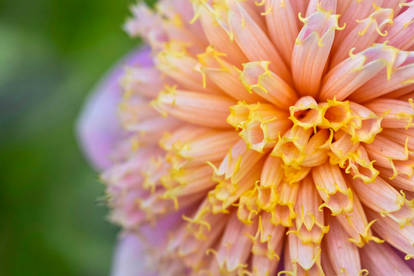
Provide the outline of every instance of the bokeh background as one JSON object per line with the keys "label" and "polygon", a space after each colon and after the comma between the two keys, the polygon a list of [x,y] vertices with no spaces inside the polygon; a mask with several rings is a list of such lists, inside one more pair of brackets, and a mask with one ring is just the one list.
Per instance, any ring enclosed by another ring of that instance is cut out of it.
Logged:
{"label": "bokeh background", "polygon": [[0,0],[0,275],[109,275],[113,248],[117,237],[118,228],[107,222],[106,217],[108,211],[103,203],[104,185],[99,182],[97,174],[86,162],[77,143],[74,131],[76,120],[85,98],[105,72],[128,51],[138,45],[140,41],[130,39],[122,30],[122,25],[129,14],[128,8],[135,0]]}

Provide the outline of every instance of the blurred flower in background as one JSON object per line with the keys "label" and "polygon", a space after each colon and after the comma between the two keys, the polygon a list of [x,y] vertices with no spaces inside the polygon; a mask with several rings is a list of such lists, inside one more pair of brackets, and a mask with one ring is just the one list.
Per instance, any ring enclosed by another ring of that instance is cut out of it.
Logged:
{"label": "blurred flower in background", "polygon": [[[140,3],[132,8],[133,17],[125,26],[130,35],[143,37],[150,46],[154,64],[136,61],[134,52],[122,64],[125,72],[120,80],[123,96],[113,81],[120,75],[118,66],[104,81],[87,105],[79,124],[80,137],[89,157],[102,172],[102,179],[107,185],[108,203],[112,209],[110,219],[123,227],[123,235],[114,262],[114,275],[145,275],[155,270],[161,275],[204,274],[208,275],[235,274],[273,275],[278,271],[294,275],[360,275],[368,272],[372,275],[414,275],[407,260],[414,256],[413,160],[412,125],[414,116],[412,79],[414,64],[414,33],[410,26],[414,15],[412,1],[344,1],[328,0],[208,1],[166,0],[158,2],[155,11]],[[115,119],[118,115],[125,130],[121,131]]]}
{"label": "blurred flower in background", "polygon": [[93,91],[96,83],[122,56],[137,47],[139,40],[132,40],[121,31],[128,13],[128,7],[136,1],[120,0],[40,0],[36,1],[22,0],[1,0],[0,5],[0,164],[1,171],[0,180],[0,233],[0,275],[95,275],[109,275],[118,229],[107,222],[108,211],[104,203],[104,186],[98,177],[97,171],[88,164],[80,150],[74,131],[74,126],[88,92]]}

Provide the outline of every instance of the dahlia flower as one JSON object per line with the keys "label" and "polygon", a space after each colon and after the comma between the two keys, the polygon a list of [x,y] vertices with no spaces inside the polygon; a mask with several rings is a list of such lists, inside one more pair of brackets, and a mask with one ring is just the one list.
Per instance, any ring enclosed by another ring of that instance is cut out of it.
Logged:
{"label": "dahlia flower", "polygon": [[[140,36],[151,48],[152,64],[131,64],[125,67],[120,83],[124,94],[119,100],[119,118],[124,130],[112,152],[112,165],[103,172],[102,178],[106,185],[112,221],[120,225],[131,238],[140,239],[142,248],[135,256],[136,263],[144,262],[161,275],[277,275],[408,275],[414,275],[409,261],[414,255],[414,29],[414,1],[401,0],[160,0],[154,10],[140,3],[132,7],[133,16],[124,27],[131,36]],[[113,121],[115,115],[102,109],[101,114]]]}

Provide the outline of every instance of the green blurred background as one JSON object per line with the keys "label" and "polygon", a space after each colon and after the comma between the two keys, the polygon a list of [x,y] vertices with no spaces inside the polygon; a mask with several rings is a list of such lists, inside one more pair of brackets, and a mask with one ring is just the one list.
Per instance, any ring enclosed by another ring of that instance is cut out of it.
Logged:
{"label": "green blurred background", "polygon": [[74,134],[74,125],[86,96],[104,73],[120,58],[140,42],[128,38],[122,30],[122,25],[129,14],[128,9],[134,0],[0,0],[0,275],[109,275],[112,254],[118,228],[109,224],[106,220],[107,210],[100,199],[104,194],[104,185],[99,182],[97,175],[87,163],[81,153]]}

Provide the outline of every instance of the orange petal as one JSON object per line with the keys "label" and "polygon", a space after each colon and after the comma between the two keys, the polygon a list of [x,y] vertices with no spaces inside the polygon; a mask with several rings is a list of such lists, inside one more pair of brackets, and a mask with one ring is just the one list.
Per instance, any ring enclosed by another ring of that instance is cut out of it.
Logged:
{"label": "orange petal", "polygon": [[318,167],[312,168],[312,174],[314,182],[322,199],[326,202],[321,206],[325,206],[329,208],[334,216],[346,212],[351,212],[353,203],[352,205],[353,194],[346,182],[343,176],[341,171],[338,166],[329,164],[325,164]]}
{"label": "orange petal", "polygon": [[397,55],[397,51],[395,48],[381,44],[376,44],[359,53],[353,54],[330,70],[325,76],[321,90],[320,97],[323,100],[336,98],[336,99],[341,101],[345,99],[360,87],[374,77],[385,68],[390,73],[391,67]]}
{"label": "orange petal", "polygon": [[285,0],[266,0],[265,3],[266,14],[265,16],[268,28],[269,35],[278,50],[287,64],[290,64],[291,57],[297,35],[299,31],[297,13],[295,10],[295,3],[299,1]]}
{"label": "orange petal", "polygon": [[203,29],[204,32],[210,44],[216,49],[221,52],[226,53],[225,59],[229,61],[234,64],[240,64],[247,61],[247,59],[235,42],[231,40],[226,32],[219,24],[212,8],[208,5],[196,3],[197,2],[193,1],[195,6],[196,11],[198,11]]}
{"label": "orange petal", "polygon": [[191,92],[180,90],[176,90],[175,87],[169,87],[164,90],[153,103],[153,106],[163,114],[170,114],[176,118],[184,121],[198,125],[215,128],[227,128],[232,127],[225,121],[230,112],[230,108],[235,102],[231,99],[223,96],[213,95]]}
{"label": "orange petal", "polygon": [[204,53],[198,55],[198,59],[201,65],[199,69],[202,74],[204,74],[216,84],[227,94],[233,98],[239,100],[245,100],[250,103],[258,102],[261,99],[258,96],[248,92],[243,85],[239,78],[240,74],[237,69],[233,67],[233,65],[225,61],[226,54],[219,52],[210,46],[209,46]]}
{"label": "orange petal", "polygon": [[377,177],[375,182],[370,183],[366,184],[361,181],[362,180],[356,179],[353,182],[353,186],[358,196],[362,203],[377,212],[386,213],[393,212],[399,210],[404,203],[404,200],[401,194],[390,185],[386,182],[380,177]]}
{"label": "orange petal", "polygon": [[237,217],[236,213],[233,213],[230,218],[222,238],[222,241],[220,245],[216,254],[216,257],[221,269],[224,269],[225,271],[232,272],[244,267],[247,266],[247,260],[250,254],[250,250],[252,246],[252,242],[249,235],[253,235],[257,227],[255,224],[247,225],[243,224]]}
{"label": "orange petal", "polygon": [[401,251],[405,253],[410,257],[414,257],[414,226],[410,224],[403,227],[392,219],[388,217],[383,217],[376,212],[367,209],[366,211],[369,218],[377,220],[372,226],[374,231],[384,240],[394,247]]}
{"label": "orange petal", "polygon": [[294,46],[291,61],[293,79],[298,92],[302,95],[316,96],[318,94],[324,69],[328,59],[335,35],[335,31],[338,29],[338,15],[332,15],[325,11],[321,10],[314,13],[304,20],[304,25],[302,29],[299,33]]}
{"label": "orange petal", "polygon": [[229,0],[229,10],[228,19],[230,28],[238,45],[250,61],[262,61],[260,60],[270,61],[270,69],[283,79],[289,83],[291,78],[289,71],[283,61],[266,34],[237,0]]}
{"label": "orange petal", "polygon": [[306,178],[302,180],[299,190],[295,207],[295,211],[297,215],[296,220],[296,231],[294,232],[302,242],[307,243],[321,243],[323,236],[329,231],[329,227],[324,225],[324,216],[323,211],[318,208],[322,202],[322,201],[316,189],[311,176],[307,176]]}
{"label": "orange petal", "polygon": [[386,128],[403,128],[410,127],[412,123],[414,115],[414,109],[411,103],[399,100],[389,99],[377,99],[366,104],[366,106],[374,112],[379,116],[383,116],[382,126]]}
{"label": "orange petal", "polygon": [[339,215],[335,217],[342,226],[347,233],[349,237],[349,241],[354,243],[356,246],[361,247],[365,244],[371,241],[378,242],[382,241],[373,235],[371,230],[372,222],[369,224],[366,215],[358,196],[353,197],[353,208],[351,212]]}
{"label": "orange petal", "polygon": [[248,90],[255,93],[273,104],[278,108],[282,109],[286,109],[296,101],[297,97],[295,91],[283,80],[274,73],[268,69],[270,63],[267,61],[256,62],[251,62],[243,64],[243,70],[240,76],[242,81]]}
{"label": "orange petal", "polygon": [[368,102],[368,101],[389,93],[391,98],[393,95],[392,91],[394,91],[398,94],[394,94],[394,96],[398,96],[399,93],[406,93],[397,90],[407,87],[411,86],[414,80],[413,76],[414,72],[414,52],[408,52],[402,51],[398,53],[397,58],[392,65],[391,69],[390,74],[379,74],[370,80],[356,91],[350,98],[351,99],[357,102]]}

